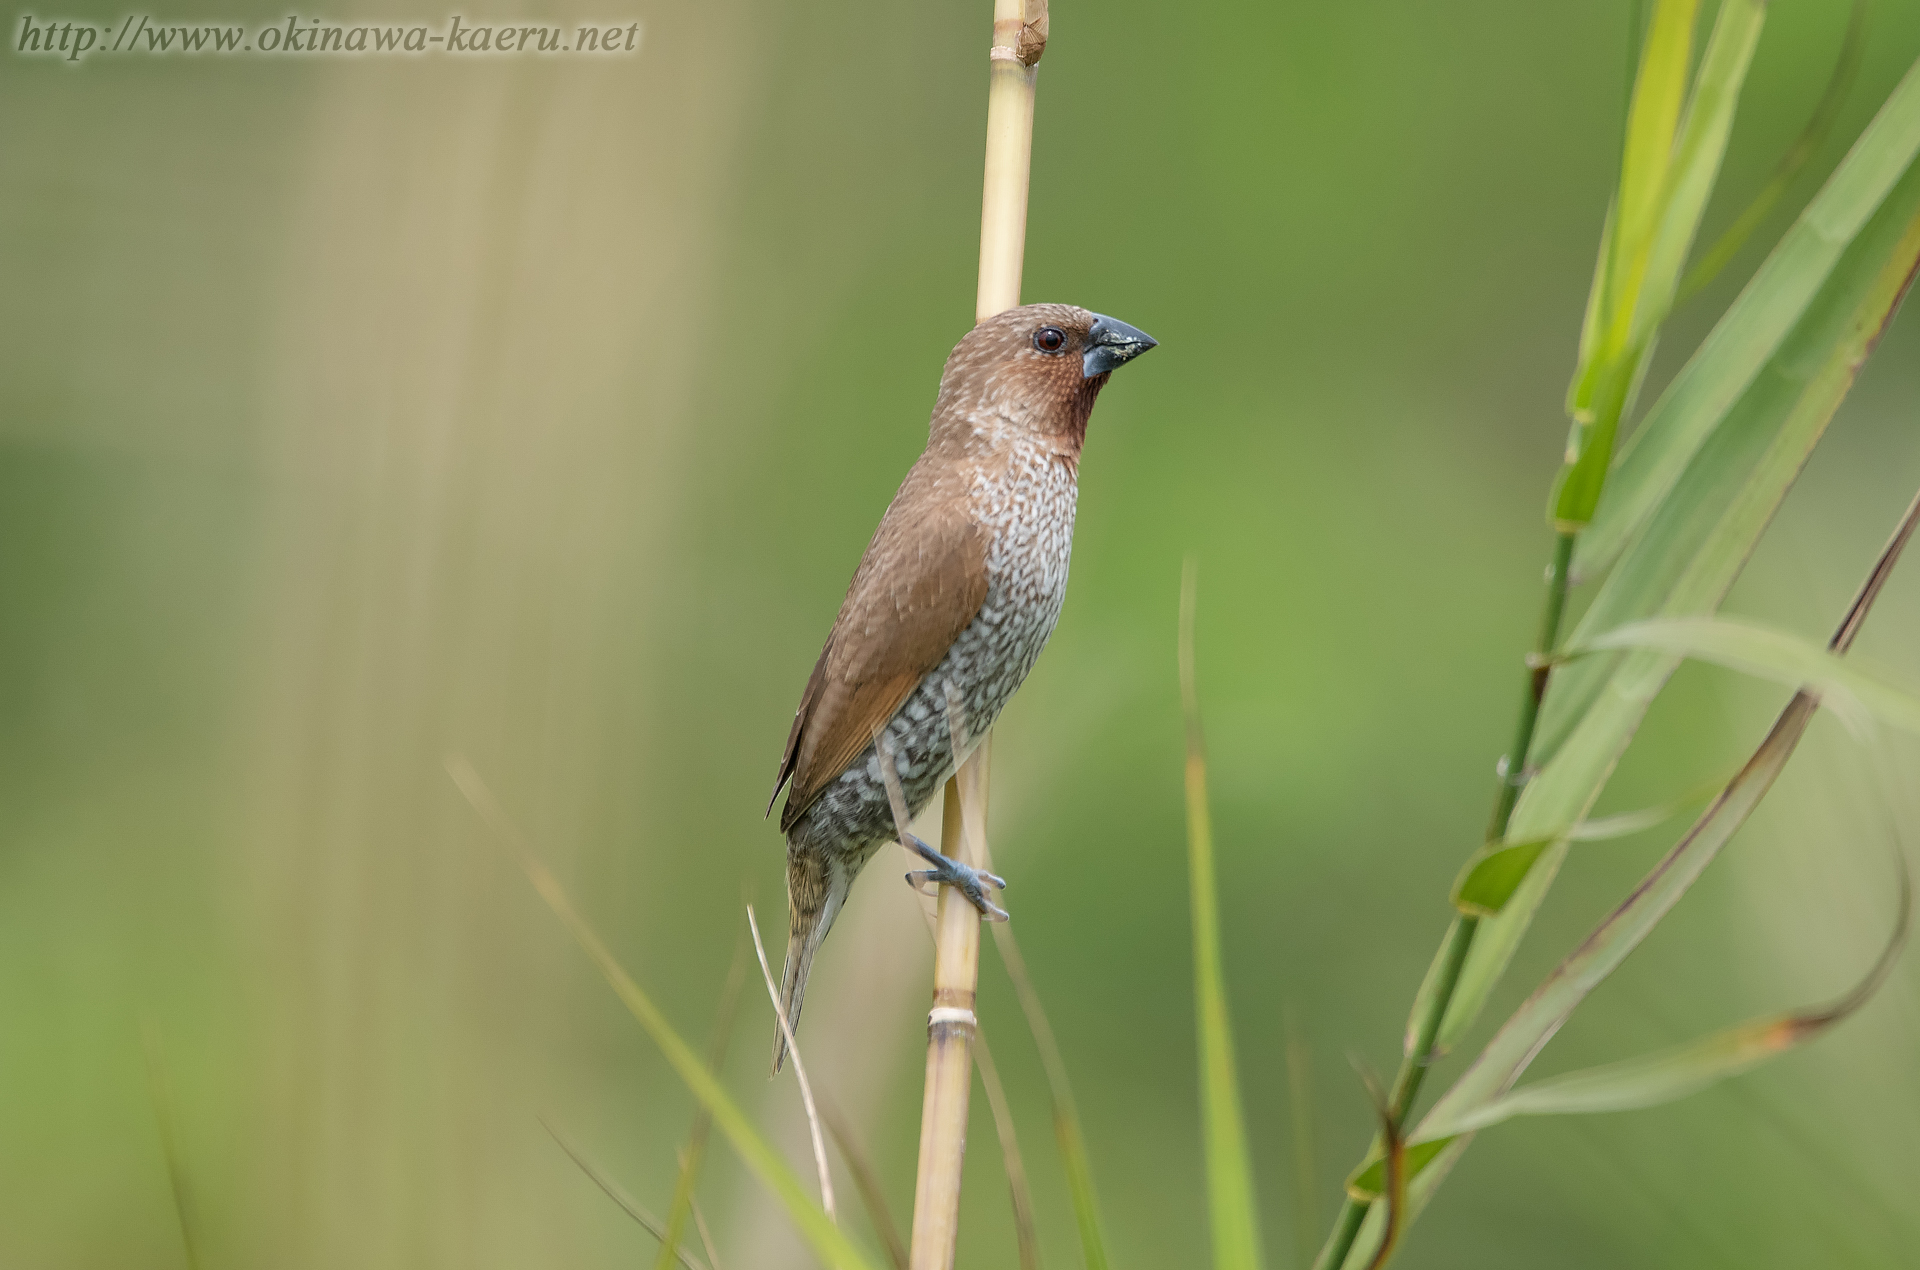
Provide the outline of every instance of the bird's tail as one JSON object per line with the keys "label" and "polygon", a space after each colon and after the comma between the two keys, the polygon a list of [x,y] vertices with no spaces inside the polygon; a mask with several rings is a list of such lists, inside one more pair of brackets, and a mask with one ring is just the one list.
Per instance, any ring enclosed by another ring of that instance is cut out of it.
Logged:
{"label": "bird's tail", "polygon": [[[781,990],[781,1004],[789,1025],[796,1034],[812,960],[842,906],[852,882],[853,871],[820,849],[789,846],[788,875],[790,930]],[[775,1075],[782,1069],[787,1055],[787,1044],[776,1019],[772,1064]]]}

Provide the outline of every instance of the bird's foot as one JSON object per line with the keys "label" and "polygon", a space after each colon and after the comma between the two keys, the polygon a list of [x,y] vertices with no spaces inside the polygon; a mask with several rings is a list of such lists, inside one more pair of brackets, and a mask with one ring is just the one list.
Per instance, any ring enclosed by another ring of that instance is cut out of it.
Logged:
{"label": "bird's foot", "polygon": [[[954,886],[988,921],[1008,921],[1010,915],[988,898],[987,887],[1002,891],[1007,884],[1004,879],[990,872],[973,868],[943,855],[915,836],[909,835],[908,840],[913,849],[935,867],[927,870],[908,872],[905,876],[910,885],[923,894],[937,894],[938,885]],[[929,883],[934,886],[932,892],[926,889]]]}

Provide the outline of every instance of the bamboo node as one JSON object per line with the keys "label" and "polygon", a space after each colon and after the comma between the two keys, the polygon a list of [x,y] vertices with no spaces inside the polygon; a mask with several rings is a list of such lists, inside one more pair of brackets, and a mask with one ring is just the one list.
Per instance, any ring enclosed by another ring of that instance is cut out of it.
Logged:
{"label": "bamboo node", "polygon": [[929,1011],[929,1028],[945,1023],[960,1023],[970,1027],[977,1027],[977,1019],[973,1011],[969,1009],[946,1006],[938,1006]]}

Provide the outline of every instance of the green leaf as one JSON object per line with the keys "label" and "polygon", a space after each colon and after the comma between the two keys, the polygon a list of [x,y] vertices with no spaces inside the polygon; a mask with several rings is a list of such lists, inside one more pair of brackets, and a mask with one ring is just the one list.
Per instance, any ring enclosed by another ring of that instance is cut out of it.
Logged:
{"label": "green leaf", "polygon": [[1857,719],[1867,716],[1909,732],[1920,732],[1920,695],[1900,688],[1800,636],[1739,619],[1696,617],[1656,619],[1635,623],[1593,637],[1569,650],[1570,654],[1625,648],[1649,649],[1712,662],[1794,688],[1809,687],[1828,707]]}
{"label": "green leaf", "polygon": [[589,923],[573,907],[564,890],[502,810],[476,772],[463,758],[448,759],[447,771],[468,801],[510,848],[532,884],[651,1038],[749,1167],[784,1206],[797,1229],[823,1263],[838,1270],[872,1270],[871,1264],[810,1197],[793,1170],[758,1132],[692,1047],[677,1033],[653,1001],[624,970]]}
{"label": "green leaf", "polygon": [[[1469,858],[1456,879],[1451,900],[1461,912],[1478,917],[1494,916],[1505,906],[1537,858],[1554,843],[1554,839],[1536,839],[1517,842],[1496,842],[1485,844]],[[1599,841],[1636,834],[1668,820],[1685,807],[1712,795],[1724,784],[1723,780],[1656,806],[1577,822],[1563,837],[1571,841]]]}
{"label": "green leaf", "polygon": [[1608,481],[1608,492],[1580,541],[1573,571],[1576,579],[1594,576],[1615,561],[1674,488],[1688,464],[1760,374],[1835,271],[1847,249],[1907,171],[1920,147],[1920,63],[1914,64],[1843,161],[1767,259],[1748,286],[1648,414]]}
{"label": "green leaf", "polygon": [[1196,569],[1191,556],[1184,570],[1179,635],[1181,684],[1187,731],[1186,790],[1198,1042],[1213,1253],[1216,1270],[1256,1270],[1262,1263],[1258,1213],[1237,1077],[1219,939],[1219,923],[1204,751],[1194,674],[1193,645]]}
{"label": "green leaf", "polygon": [[1457,909],[1472,916],[1492,917],[1503,909],[1542,853],[1555,843],[1553,839],[1535,839],[1514,843],[1488,843],[1470,857],[1456,880],[1451,899]]}
{"label": "green leaf", "polygon": [[[1385,1186],[1385,1158],[1377,1154],[1347,1179],[1345,1190],[1352,1198],[1370,1201],[1380,1198]],[[1411,1182],[1435,1159],[1448,1144],[1446,1140],[1432,1140],[1408,1146],[1405,1153],[1405,1168],[1407,1180]]]}
{"label": "green leaf", "polygon": [[[1785,346],[1769,362],[1767,373],[1741,403],[1739,427],[1717,432],[1594,600],[1573,638],[1651,615],[1679,616],[1709,613],[1718,607],[1895,310],[1920,262],[1920,165],[1914,165],[1894,187]],[[1628,740],[1680,659],[1672,653],[1637,650],[1562,664],[1550,681],[1532,756],[1541,767],[1517,803],[1506,833],[1508,841],[1552,840],[1497,916],[1483,920],[1436,1042],[1444,1049],[1459,1043],[1504,971],[1566,855],[1562,836],[1590,811]],[[1920,83],[1911,72],[1899,91]],[[1914,91],[1915,114],[1920,116],[1920,90]]]}

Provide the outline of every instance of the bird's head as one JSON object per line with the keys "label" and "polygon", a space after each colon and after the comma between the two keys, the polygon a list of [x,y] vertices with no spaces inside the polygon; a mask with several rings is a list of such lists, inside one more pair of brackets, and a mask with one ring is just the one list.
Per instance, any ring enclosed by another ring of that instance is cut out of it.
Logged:
{"label": "bird's head", "polygon": [[1096,395],[1115,369],[1157,345],[1155,340],[1126,323],[1071,305],[1037,304],[1008,309],[981,322],[960,341],[947,360],[933,417],[934,441],[1003,440],[1007,430],[1067,439],[1077,451]]}

